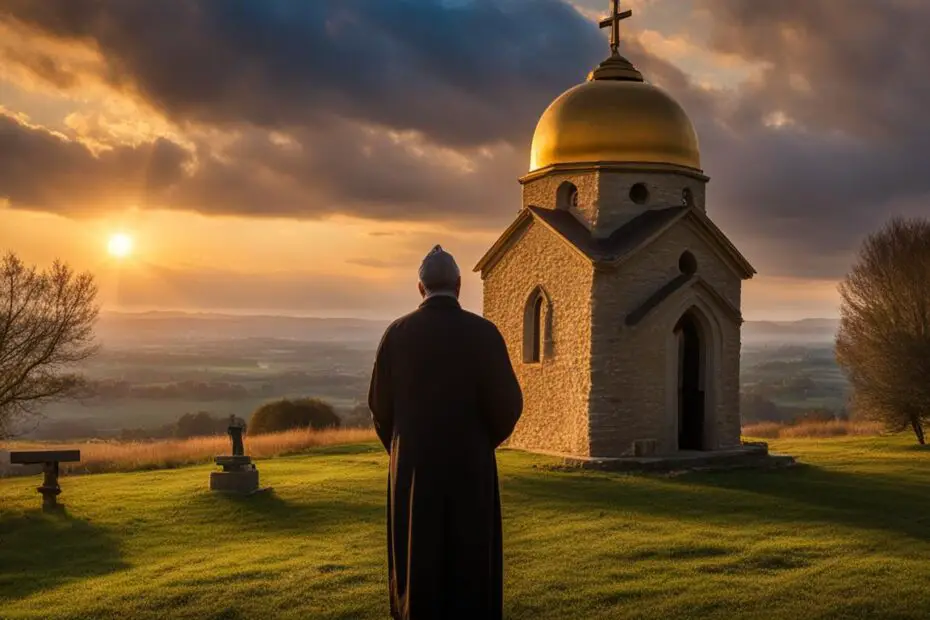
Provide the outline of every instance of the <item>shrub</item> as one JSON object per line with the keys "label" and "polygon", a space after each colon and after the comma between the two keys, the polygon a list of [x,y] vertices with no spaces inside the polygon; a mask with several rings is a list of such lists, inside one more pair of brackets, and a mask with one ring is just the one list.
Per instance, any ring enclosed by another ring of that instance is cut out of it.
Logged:
{"label": "shrub", "polygon": [[272,433],[301,428],[321,429],[326,428],[335,428],[340,426],[340,420],[331,405],[317,398],[303,398],[294,400],[284,399],[264,404],[252,414],[247,430],[252,434]]}
{"label": "shrub", "polygon": [[202,436],[210,436],[224,433],[228,425],[228,420],[224,418],[215,418],[208,412],[201,411],[196,413],[187,413],[181,416],[175,424],[173,435],[177,438],[186,438]]}

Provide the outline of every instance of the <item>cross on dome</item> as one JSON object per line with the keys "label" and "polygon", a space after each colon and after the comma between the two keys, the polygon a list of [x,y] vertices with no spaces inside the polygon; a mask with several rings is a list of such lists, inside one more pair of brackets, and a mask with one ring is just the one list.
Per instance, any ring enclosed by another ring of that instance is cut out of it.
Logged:
{"label": "cross on dome", "polygon": [[602,29],[607,27],[611,27],[610,38],[610,46],[612,55],[619,55],[620,26],[620,22],[632,16],[632,10],[620,11],[619,4],[619,0],[611,0],[611,13],[608,17],[601,19],[598,26]]}

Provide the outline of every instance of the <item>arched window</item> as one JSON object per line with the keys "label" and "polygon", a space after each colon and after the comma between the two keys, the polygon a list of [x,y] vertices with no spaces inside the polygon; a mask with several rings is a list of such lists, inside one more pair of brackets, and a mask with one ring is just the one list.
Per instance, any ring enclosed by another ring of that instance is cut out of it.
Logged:
{"label": "arched window", "polygon": [[543,327],[542,322],[543,316],[542,312],[544,300],[542,296],[538,296],[534,304],[532,323],[531,330],[532,330],[531,339],[531,362],[540,362],[542,351],[542,337]]}
{"label": "arched window", "polygon": [[687,207],[691,207],[695,206],[693,193],[691,189],[686,187],[682,191],[682,206]]}
{"label": "arched window", "polygon": [[557,188],[556,205],[557,209],[563,209],[578,208],[578,191],[576,186],[570,182],[565,181]]}
{"label": "arched window", "polygon": [[524,363],[541,363],[544,359],[552,354],[551,326],[552,322],[552,307],[548,297],[542,287],[537,287],[530,295],[527,301],[524,314]]}

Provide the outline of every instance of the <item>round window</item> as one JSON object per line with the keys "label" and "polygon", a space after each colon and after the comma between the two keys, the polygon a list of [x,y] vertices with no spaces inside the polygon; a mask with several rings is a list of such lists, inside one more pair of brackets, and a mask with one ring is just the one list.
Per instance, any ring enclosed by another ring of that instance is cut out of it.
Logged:
{"label": "round window", "polygon": [[630,190],[630,198],[634,203],[642,205],[648,201],[649,197],[649,193],[648,189],[644,183],[637,183],[632,186]]}
{"label": "round window", "polygon": [[694,275],[697,270],[697,261],[694,255],[688,251],[684,251],[680,257],[679,262],[679,269],[682,274],[687,275]]}

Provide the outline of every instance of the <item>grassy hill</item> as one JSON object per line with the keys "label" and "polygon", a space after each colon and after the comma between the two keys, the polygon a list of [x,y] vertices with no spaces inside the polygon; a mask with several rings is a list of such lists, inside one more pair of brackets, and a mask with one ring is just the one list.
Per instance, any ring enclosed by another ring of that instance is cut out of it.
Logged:
{"label": "grassy hill", "polygon": [[[924,618],[930,601],[930,508],[928,452],[917,449],[904,437],[779,441],[773,447],[798,456],[807,464],[791,470],[646,477],[560,470],[544,457],[505,451],[500,454],[505,522],[507,618]],[[213,618],[386,618],[384,503],[386,459],[374,445],[320,449],[308,455],[260,461],[263,483],[274,486],[274,493],[242,499],[212,495],[206,489],[209,467],[126,474],[104,474],[63,479],[66,516],[46,516],[37,511],[36,479],[0,480],[0,618]]]}

